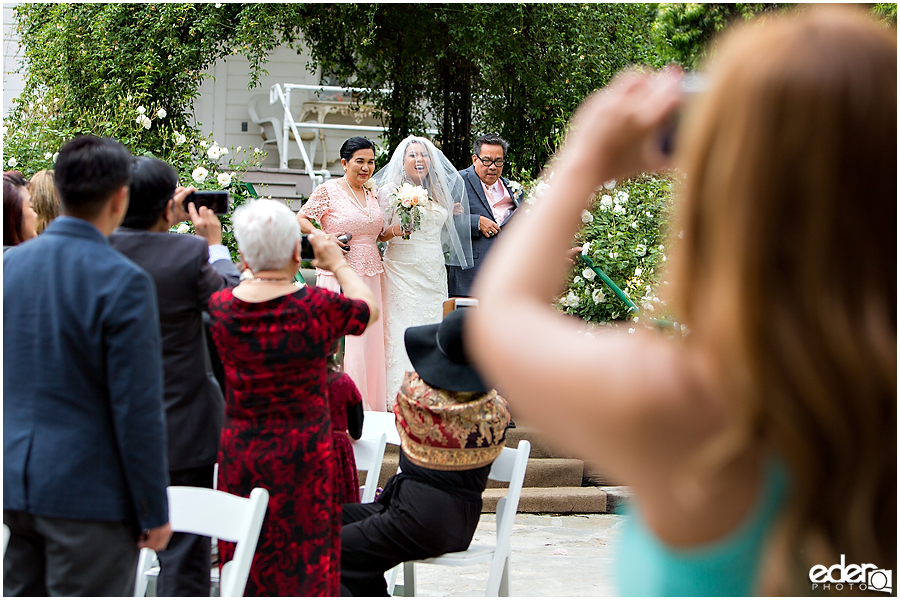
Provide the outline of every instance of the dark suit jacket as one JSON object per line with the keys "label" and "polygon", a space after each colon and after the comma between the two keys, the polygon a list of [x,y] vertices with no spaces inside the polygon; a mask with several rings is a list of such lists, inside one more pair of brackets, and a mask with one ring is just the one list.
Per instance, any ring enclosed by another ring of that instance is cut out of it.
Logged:
{"label": "dark suit jacket", "polygon": [[3,508],[43,516],[83,520],[131,522],[143,529],[158,527],[168,521],[166,486],[168,482],[163,395],[162,353],[155,289],[151,276],[111,247],[106,237],[89,222],[67,216],[55,219],[41,235],[4,253],[3,500]]}
{"label": "dark suit jacket", "polygon": [[[484,258],[499,235],[487,238],[482,235],[478,226],[480,216],[484,216],[493,221],[495,220],[491,207],[486,197],[480,180],[473,165],[466,169],[459,171],[464,181],[469,203],[471,234],[474,264],[472,268],[463,270],[459,267],[448,266],[448,289],[450,297],[458,296],[462,297],[469,296],[471,286]],[[503,176],[499,179],[507,189],[515,207],[504,222],[499,224],[501,229],[509,222],[522,201],[522,193],[515,194],[509,187],[509,180]]]}
{"label": "dark suit jacket", "polygon": [[207,242],[202,237],[162,232],[153,232],[120,227],[110,237],[111,245],[151,274],[155,283],[162,336],[165,388],[164,399],[168,433],[168,453],[169,467],[172,471],[212,465],[216,462],[219,438],[224,416],[224,402],[222,392],[213,374],[205,338],[205,331],[202,314],[211,295],[224,287],[237,285],[241,276],[230,260],[219,260],[210,265]]}

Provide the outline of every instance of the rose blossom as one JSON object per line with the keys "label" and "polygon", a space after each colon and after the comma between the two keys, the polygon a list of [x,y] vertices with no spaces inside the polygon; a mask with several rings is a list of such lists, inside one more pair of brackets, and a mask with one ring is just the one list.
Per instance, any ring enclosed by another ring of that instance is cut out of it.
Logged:
{"label": "rose blossom", "polygon": [[202,183],[206,178],[209,172],[204,167],[200,166],[193,170],[192,175],[193,180],[198,183]]}

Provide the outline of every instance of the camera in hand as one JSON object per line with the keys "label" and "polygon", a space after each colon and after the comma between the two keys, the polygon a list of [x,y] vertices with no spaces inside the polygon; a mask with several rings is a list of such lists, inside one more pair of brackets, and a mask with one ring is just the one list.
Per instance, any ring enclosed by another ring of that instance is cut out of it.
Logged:
{"label": "camera in hand", "polygon": [[[684,76],[681,83],[682,107],[691,102],[694,98],[707,90],[708,86],[707,81],[704,75],[700,73],[692,73]],[[673,116],[661,133],[660,138],[660,149],[665,155],[670,156],[674,153],[677,140],[678,127],[683,108],[680,108]]]}
{"label": "camera in hand", "polygon": [[201,207],[206,207],[211,209],[216,214],[228,214],[230,205],[230,194],[226,191],[194,191],[186,197],[183,203],[186,212],[188,209],[188,205],[193,202],[197,211]]}
{"label": "camera in hand", "polygon": [[[315,258],[315,253],[307,235],[303,234],[301,237],[301,259],[306,260],[311,260]],[[345,233],[337,236],[337,241],[343,250],[348,251],[350,250],[349,242],[353,235],[349,233]]]}

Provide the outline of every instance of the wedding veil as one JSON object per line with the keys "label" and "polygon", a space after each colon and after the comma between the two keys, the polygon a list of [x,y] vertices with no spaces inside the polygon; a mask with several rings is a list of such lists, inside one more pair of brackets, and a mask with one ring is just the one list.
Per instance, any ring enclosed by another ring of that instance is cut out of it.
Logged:
{"label": "wedding veil", "polygon": [[417,184],[405,173],[404,160],[408,146],[412,143],[418,143],[424,150],[430,160],[430,165],[422,185],[428,193],[431,200],[438,202],[447,210],[448,217],[444,224],[441,234],[441,241],[446,264],[467,269],[474,265],[472,252],[469,204],[464,182],[457,170],[439,149],[429,140],[416,136],[410,136],[401,141],[394,151],[388,164],[377,172],[373,178],[376,186],[378,200],[383,212],[386,228],[394,222],[395,215],[390,199],[391,194],[396,188],[404,183]]}

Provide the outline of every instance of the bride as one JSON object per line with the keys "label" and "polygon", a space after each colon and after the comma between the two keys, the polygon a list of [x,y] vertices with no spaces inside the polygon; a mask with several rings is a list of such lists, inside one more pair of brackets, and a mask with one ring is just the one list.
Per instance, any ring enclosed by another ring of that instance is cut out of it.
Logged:
{"label": "bride", "polygon": [[[382,295],[384,315],[387,408],[391,410],[405,372],[413,370],[404,345],[404,332],[409,327],[436,323],[442,320],[443,303],[448,297],[446,265],[469,268],[473,265],[468,200],[463,180],[449,160],[430,141],[420,137],[410,136],[403,140],[394,152],[389,163],[374,176],[378,197],[384,213],[385,228],[379,240],[387,243],[383,265]],[[398,205],[397,193],[404,184],[422,187],[428,198],[418,205],[419,221],[417,226],[403,225]]]}

